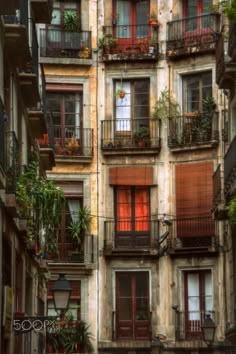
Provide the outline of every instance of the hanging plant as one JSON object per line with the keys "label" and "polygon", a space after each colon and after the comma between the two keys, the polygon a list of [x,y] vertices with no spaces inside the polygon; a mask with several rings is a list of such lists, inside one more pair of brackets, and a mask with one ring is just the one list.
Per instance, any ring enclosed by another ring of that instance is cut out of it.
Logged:
{"label": "hanging plant", "polygon": [[63,208],[65,199],[63,190],[55,185],[52,181],[47,181],[45,177],[39,176],[39,163],[35,154],[30,161],[26,171],[19,176],[16,189],[16,198],[18,209],[19,217],[23,218],[27,220],[27,235],[28,241],[35,240],[39,241],[39,247],[43,248],[44,246],[45,251],[50,252],[55,251],[57,247],[57,243],[61,221],[61,209]]}
{"label": "hanging plant", "polygon": [[118,89],[116,92],[116,97],[120,97],[118,98],[123,99],[124,98],[126,94],[124,90],[121,88],[122,89]]}

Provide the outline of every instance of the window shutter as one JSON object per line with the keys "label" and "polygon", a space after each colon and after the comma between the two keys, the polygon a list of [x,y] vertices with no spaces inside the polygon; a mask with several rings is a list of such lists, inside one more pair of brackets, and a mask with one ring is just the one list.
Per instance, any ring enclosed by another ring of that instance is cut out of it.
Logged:
{"label": "window shutter", "polygon": [[176,184],[176,217],[191,217],[208,216],[211,214],[212,204],[212,183],[213,167],[212,162],[206,162],[183,164],[177,165],[175,170]]}

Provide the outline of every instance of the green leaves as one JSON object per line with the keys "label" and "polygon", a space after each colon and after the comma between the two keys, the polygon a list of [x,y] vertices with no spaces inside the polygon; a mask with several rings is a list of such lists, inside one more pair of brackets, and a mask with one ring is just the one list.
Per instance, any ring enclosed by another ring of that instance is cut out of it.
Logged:
{"label": "green leaves", "polygon": [[230,201],[228,207],[228,216],[230,224],[236,224],[236,197],[233,197]]}
{"label": "green leaves", "polygon": [[80,19],[78,14],[77,11],[65,11],[64,14],[64,27],[65,31],[70,32],[79,32],[80,30]]}
{"label": "green leaves", "polygon": [[179,118],[180,114],[180,110],[178,104],[170,94],[168,90],[167,89],[163,91],[162,91],[154,107],[153,114],[153,118],[156,119],[162,119],[160,120]]}

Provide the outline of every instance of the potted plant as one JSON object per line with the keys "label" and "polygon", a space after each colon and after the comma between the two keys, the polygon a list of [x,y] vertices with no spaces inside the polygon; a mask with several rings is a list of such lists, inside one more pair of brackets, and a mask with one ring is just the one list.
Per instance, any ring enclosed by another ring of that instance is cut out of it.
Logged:
{"label": "potted plant", "polygon": [[175,119],[180,117],[180,110],[179,105],[172,96],[167,89],[162,91],[161,92],[160,96],[157,100],[153,109],[153,113],[152,115],[154,119],[166,120],[169,119]]}
{"label": "potted plant", "polygon": [[118,42],[118,40],[117,38],[113,38],[111,34],[107,34],[100,38],[99,37],[98,44],[98,48],[103,50],[103,54],[108,53],[106,54],[112,53],[113,49],[117,46]]}
{"label": "potted plant", "polygon": [[155,11],[153,9],[150,14],[150,17],[149,24],[154,25],[154,26],[157,25],[158,21],[157,19],[157,15]]}
{"label": "potted plant", "polygon": [[143,147],[151,145],[150,144],[150,131],[148,127],[139,127],[139,128],[135,130],[133,134],[133,138],[135,145],[140,146],[138,147]]}
{"label": "potted plant", "polygon": [[69,10],[71,11],[65,11],[64,14],[64,27],[65,31],[70,32],[79,32],[80,30],[80,19],[77,11]]}
{"label": "potted plant", "polygon": [[120,97],[118,98],[123,99],[124,98],[126,93],[125,93],[124,89],[120,88],[121,89],[117,89],[116,92],[116,97]]}
{"label": "potted plant", "polygon": [[83,250],[84,238],[87,232],[89,231],[92,220],[92,217],[91,212],[89,207],[85,206],[79,208],[77,213],[78,214],[74,215],[74,221],[73,219],[68,227],[68,230],[70,233],[72,240],[76,242],[77,246],[76,252],[73,252],[72,257],[76,260],[82,261],[83,259]]}
{"label": "potted plant", "polygon": [[74,326],[73,329],[68,330],[64,345],[64,350],[66,350],[66,352],[72,352],[93,353],[94,351],[93,346],[91,341],[93,337],[90,331],[89,330],[89,326],[83,321],[76,321]]}
{"label": "potted plant", "polygon": [[67,150],[69,155],[74,155],[72,154],[78,153],[80,146],[80,145],[74,134],[75,133],[73,133],[70,139],[68,139],[66,147],[67,147]]}

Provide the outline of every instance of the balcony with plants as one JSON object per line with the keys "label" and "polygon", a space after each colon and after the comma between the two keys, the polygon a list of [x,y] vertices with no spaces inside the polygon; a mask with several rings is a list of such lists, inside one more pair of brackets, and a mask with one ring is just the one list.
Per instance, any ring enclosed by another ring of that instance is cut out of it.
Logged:
{"label": "balcony with plants", "polygon": [[[88,267],[90,264],[93,268],[94,258],[94,238],[90,231],[91,224],[93,218],[89,207],[83,206],[75,210],[71,210],[66,213],[62,211],[65,216],[65,223],[59,230],[58,244],[48,244],[49,250],[48,260],[54,263],[61,262],[78,263]],[[65,211],[67,210],[65,205]]]}
{"label": "balcony with plants", "polygon": [[168,124],[168,145],[171,150],[176,152],[195,148],[195,149],[204,148],[213,148],[217,146],[219,142],[219,130],[218,125],[219,121],[218,117],[218,113],[216,110],[216,105],[214,100],[212,97],[208,97],[203,100],[203,108],[202,112],[187,113],[184,115],[182,115],[176,111],[171,115],[169,115]]}
{"label": "balcony with plants", "polygon": [[54,135],[55,153],[56,159],[69,159],[76,160],[80,159],[81,160],[90,162],[93,157],[93,129],[89,128],[83,128],[79,126],[67,125],[62,128],[62,127],[54,124]]}
{"label": "balcony with plants", "polygon": [[159,153],[161,145],[160,144],[160,121],[157,119],[141,118],[143,119],[135,119],[132,121],[129,119],[109,120],[105,120],[101,122],[102,126],[102,149],[104,154],[141,153]]}
{"label": "balcony with plants", "polygon": [[63,21],[63,25],[59,25],[53,24],[49,25],[44,29],[40,29],[40,51],[41,61],[45,62],[55,62],[55,58],[62,59],[66,59],[70,58],[71,61],[76,60],[76,62],[85,65],[91,65],[92,54],[91,31],[82,31],[80,17],[77,11],[65,11],[63,15],[64,17]]}
{"label": "balcony with plants", "polygon": [[196,54],[201,53],[214,52],[216,48],[217,34],[219,31],[219,20],[220,16],[219,13],[208,13],[197,16],[182,18],[175,20],[167,22],[167,54],[168,58],[174,59],[183,56]]}
{"label": "balcony with plants", "polygon": [[105,26],[103,36],[99,38],[99,48],[101,51],[101,57],[104,62],[117,61],[145,61],[143,60],[151,61],[155,61],[159,58],[158,41],[158,35],[157,28],[150,24],[134,25],[118,25],[116,24],[112,26]]}
{"label": "balcony with plants", "polygon": [[218,249],[218,238],[216,232],[214,220],[212,220],[212,217],[209,213],[209,216],[189,217],[179,217],[173,220],[171,226],[169,226],[168,252],[171,256],[175,256],[183,254],[191,256],[191,252],[202,254],[214,254]]}
{"label": "balcony with plants", "polygon": [[141,217],[136,220],[127,217],[125,220],[118,221],[114,220],[104,221],[104,248],[103,250],[106,257],[112,256],[127,255],[127,256],[136,255],[150,256],[157,257],[159,254],[160,249],[159,246],[159,220],[155,219],[150,219],[145,217]]}
{"label": "balcony with plants", "polygon": [[43,134],[43,138],[40,138],[37,140],[38,142],[40,157],[40,164],[42,169],[45,170],[51,170],[54,165],[55,167],[55,154],[54,139],[54,135],[53,120],[51,112],[47,112],[46,118],[47,132],[48,133]]}

